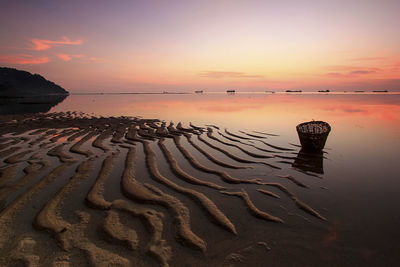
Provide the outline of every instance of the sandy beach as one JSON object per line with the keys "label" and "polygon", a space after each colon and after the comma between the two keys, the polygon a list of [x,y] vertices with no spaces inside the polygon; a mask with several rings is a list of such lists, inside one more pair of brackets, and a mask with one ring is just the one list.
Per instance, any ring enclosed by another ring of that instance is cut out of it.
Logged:
{"label": "sandy beach", "polygon": [[[260,234],[260,240],[245,238],[248,234],[243,220],[234,220],[240,217],[253,218],[259,226],[284,225],[288,212],[282,213],[288,200],[296,207],[295,216],[309,224],[324,225],[329,216],[325,210],[318,210],[301,200],[301,196],[297,196],[298,189],[308,188],[306,184],[291,175],[285,174],[283,161],[296,158],[298,147],[289,143],[286,147],[275,145],[268,137],[280,138],[277,134],[241,131],[233,133],[216,125],[194,125],[131,117],[97,117],[75,112],[1,116],[0,129],[1,136],[0,143],[1,170],[0,244],[1,266],[22,263],[32,266],[74,266],[78,265],[109,266],[180,266],[183,262],[181,257],[194,266],[251,264],[257,261],[255,255],[268,253],[274,246]],[[279,171],[279,175],[272,173],[267,177],[264,173],[258,177],[245,175],[257,166],[270,172]],[[276,204],[269,210],[252,200],[254,194]],[[220,244],[213,244],[213,236],[217,233]],[[239,209],[232,214],[232,204],[239,205]],[[242,157],[233,152],[231,148],[240,149]],[[316,180],[317,174],[304,172]],[[290,181],[290,188],[281,182]],[[196,171],[189,173],[187,165]]]}

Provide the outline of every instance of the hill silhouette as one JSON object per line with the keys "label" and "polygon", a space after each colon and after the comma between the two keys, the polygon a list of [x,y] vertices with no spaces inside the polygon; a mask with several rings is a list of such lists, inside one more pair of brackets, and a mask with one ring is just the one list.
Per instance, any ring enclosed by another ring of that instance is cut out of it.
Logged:
{"label": "hill silhouette", "polygon": [[53,82],[47,80],[39,74],[32,74],[26,71],[19,70],[12,68],[0,67],[0,97],[30,97],[34,96],[55,95],[67,95],[70,93],[58,85]]}

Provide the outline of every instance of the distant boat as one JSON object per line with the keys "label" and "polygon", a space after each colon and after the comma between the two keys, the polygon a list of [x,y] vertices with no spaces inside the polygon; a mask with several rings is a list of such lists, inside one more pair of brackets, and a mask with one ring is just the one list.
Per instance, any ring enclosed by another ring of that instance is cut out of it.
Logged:
{"label": "distant boat", "polygon": [[275,93],[275,91],[267,91],[267,90],[264,92],[269,93]]}
{"label": "distant boat", "polygon": [[388,90],[374,90],[371,92],[388,92]]}
{"label": "distant boat", "polygon": [[362,90],[357,90],[353,92],[359,93],[366,92]]}
{"label": "distant boat", "polygon": [[286,90],[286,92],[302,92],[302,90]]}
{"label": "distant boat", "polygon": [[198,90],[196,91],[195,92],[195,93],[200,94],[204,93],[203,92],[203,90]]}
{"label": "distant boat", "polygon": [[230,93],[235,93],[235,90],[228,90],[225,92]]}
{"label": "distant boat", "polygon": [[330,90],[320,90],[317,92],[330,92]]}

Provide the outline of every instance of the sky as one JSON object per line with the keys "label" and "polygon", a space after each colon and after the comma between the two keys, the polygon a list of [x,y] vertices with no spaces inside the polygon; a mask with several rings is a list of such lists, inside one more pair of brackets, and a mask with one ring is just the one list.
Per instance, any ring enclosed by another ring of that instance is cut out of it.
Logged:
{"label": "sky", "polygon": [[383,90],[400,91],[400,0],[394,0],[283,0],[279,1],[259,0],[183,0],[145,0],[141,1],[115,0],[58,1],[50,0],[0,0],[0,66],[17,68],[40,74],[73,93],[94,92],[158,92],[162,91],[191,92],[195,90],[222,91],[229,89],[248,91],[299,89],[307,91],[322,90],[340,91],[345,90]]}

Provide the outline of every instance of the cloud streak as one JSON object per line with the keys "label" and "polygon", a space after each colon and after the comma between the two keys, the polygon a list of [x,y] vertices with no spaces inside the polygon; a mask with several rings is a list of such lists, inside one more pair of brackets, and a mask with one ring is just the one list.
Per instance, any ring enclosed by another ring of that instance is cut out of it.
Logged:
{"label": "cloud streak", "polygon": [[351,78],[360,76],[365,75],[374,74],[377,72],[374,70],[353,70],[355,71],[345,72],[329,72],[323,75],[325,76],[335,78]]}
{"label": "cloud streak", "polygon": [[73,58],[69,55],[67,54],[57,54],[57,57],[62,60],[65,61],[69,61]]}
{"label": "cloud streak", "polygon": [[70,55],[72,54],[66,54],[60,53],[56,55],[58,58],[62,60],[67,62],[73,59],[74,58],[84,58],[85,56],[80,54],[76,54]]}
{"label": "cloud streak", "polygon": [[372,74],[377,72],[374,70],[354,70],[356,71],[352,71],[348,74],[353,75],[359,75]]}
{"label": "cloud streak", "polygon": [[33,45],[32,50],[38,51],[42,51],[47,50],[55,46],[60,45],[79,45],[83,43],[83,41],[78,39],[74,41],[67,37],[62,37],[62,39],[58,41],[42,39],[31,39],[31,41]]}
{"label": "cloud streak", "polygon": [[199,75],[200,77],[213,78],[218,78],[216,79],[225,78],[264,78],[263,76],[259,75],[252,75],[241,72],[231,72],[233,71],[228,72],[222,71],[202,71],[204,72],[200,72]]}
{"label": "cloud streak", "polygon": [[106,59],[95,57],[90,57],[88,58],[89,62],[94,63],[106,63],[107,61]]}
{"label": "cloud streak", "polygon": [[46,56],[41,56],[37,57],[30,55],[24,54],[21,54],[17,55],[0,55],[0,62],[12,64],[34,64],[32,65],[43,64],[49,62],[49,58]]}
{"label": "cloud streak", "polygon": [[357,58],[354,58],[350,60],[357,61],[370,61],[385,60],[389,58],[386,57],[361,57]]}
{"label": "cloud streak", "polygon": [[342,65],[336,65],[334,66],[328,66],[324,67],[329,71],[327,73],[323,74],[323,76],[335,78],[352,78],[362,76],[366,76],[374,74],[382,70],[378,68],[374,67],[366,67],[368,68],[356,66]]}
{"label": "cloud streak", "polygon": [[357,66],[341,65],[333,65],[329,66],[326,66],[325,68],[326,70],[335,72],[348,71],[366,70],[371,71],[377,71],[381,70],[379,68],[371,67],[366,68],[361,66]]}

